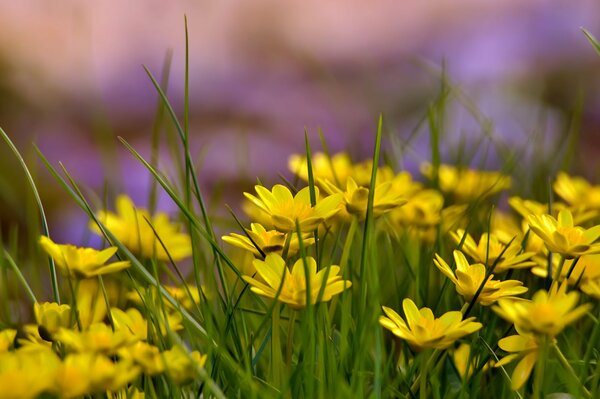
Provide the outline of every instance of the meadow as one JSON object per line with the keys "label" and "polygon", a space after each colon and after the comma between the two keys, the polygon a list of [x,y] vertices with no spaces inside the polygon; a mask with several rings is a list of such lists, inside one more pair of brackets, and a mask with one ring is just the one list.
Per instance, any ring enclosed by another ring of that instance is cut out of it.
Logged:
{"label": "meadow", "polygon": [[[4,143],[11,149],[30,188],[39,225],[24,239],[16,227],[4,237],[0,267],[0,398],[122,398],[165,397],[268,398],[272,397],[475,398],[542,398],[558,392],[571,397],[600,397],[600,185],[568,172],[569,162],[577,154],[576,131],[567,136],[548,157],[524,166],[524,150],[498,145],[485,120],[481,121],[481,139],[446,156],[444,121],[449,102],[458,100],[457,89],[442,77],[439,95],[431,103],[412,135],[396,147],[382,115],[373,125],[373,158],[354,160],[346,152],[330,153],[324,134],[318,131],[321,148],[313,149],[306,131],[306,145],[281,166],[281,181],[268,183],[258,180],[251,190],[240,192],[225,221],[209,212],[196,159],[192,158],[187,95],[182,118],[178,117],[160,83],[147,71],[173,129],[153,131],[151,153],[147,158],[121,137],[119,142],[155,179],[145,207],[137,204],[125,193],[113,196],[88,192],[62,164],[52,164],[37,147],[35,169],[12,143],[9,133],[0,130]],[[90,233],[102,239],[101,247],[82,247],[53,240],[36,182],[40,163],[88,219]],[[428,157],[413,174],[402,168],[402,155],[412,150],[410,140],[420,135],[428,137]],[[159,144],[165,142],[175,155],[168,171],[159,166]],[[158,192],[166,194],[178,209],[170,215],[156,208]],[[494,152],[500,162],[492,169],[480,153]],[[588,34],[591,43],[600,54],[600,45]]]}

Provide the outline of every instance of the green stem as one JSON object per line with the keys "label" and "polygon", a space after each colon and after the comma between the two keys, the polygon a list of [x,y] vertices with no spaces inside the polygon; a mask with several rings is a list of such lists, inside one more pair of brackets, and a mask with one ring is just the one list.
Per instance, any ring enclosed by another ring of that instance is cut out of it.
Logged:
{"label": "green stem", "polygon": [[532,399],[538,399],[542,398],[542,390],[544,379],[545,366],[548,356],[548,337],[542,336],[540,344],[540,353],[535,367],[535,371],[533,387],[533,392]]}
{"label": "green stem", "polygon": [[600,337],[600,311],[597,319],[596,323],[592,332],[590,340],[584,356],[583,363],[583,373],[582,377],[584,381],[588,375],[588,370],[592,355],[596,346],[594,343],[597,343]]}
{"label": "green stem", "polygon": [[279,389],[282,385],[281,370],[283,364],[282,359],[281,348],[280,325],[280,304],[276,304],[272,313],[272,325],[271,348],[271,369],[274,386]]}
{"label": "green stem", "polygon": [[566,260],[565,256],[561,255],[560,254],[560,258],[559,263],[553,278],[554,281],[559,281],[563,267],[564,267],[565,261]]}
{"label": "green stem", "polygon": [[[426,358],[427,360],[425,361],[425,357],[423,357],[422,362],[424,365],[421,371],[419,389],[419,399],[427,399],[427,386],[428,374],[430,366],[431,360],[434,356],[434,352],[431,352]],[[430,351],[428,351],[422,354],[425,355]]]}
{"label": "green stem", "polygon": [[[586,398],[591,398],[592,396],[590,392],[585,388],[575,371],[562,352],[556,343],[553,343],[552,346],[557,356],[559,361],[564,368],[569,372],[574,379],[580,382],[583,393]],[[591,341],[594,342],[596,341]]]}
{"label": "green stem", "polygon": [[291,365],[291,361],[293,353],[293,344],[294,330],[297,313],[295,310],[291,310],[291,314],[288,321],[288,333],[287,337],[286,360],[286,364],[288,367]]}

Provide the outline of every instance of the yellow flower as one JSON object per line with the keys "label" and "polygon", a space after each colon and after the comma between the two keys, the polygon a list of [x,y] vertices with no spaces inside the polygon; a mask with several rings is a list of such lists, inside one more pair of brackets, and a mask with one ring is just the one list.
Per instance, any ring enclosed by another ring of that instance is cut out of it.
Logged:
{"label": "yellow flower", "polygon": [[[508,199],[509,204],[522,218],[526,219],[532,214],[540,216],[548,213],[549,208],[548,204],[539,203],[535,201],[514,196]],[[584,209],[571,209],[573,216],[574,224],[582,224],[597,216],[597,212]],[[557,201],[552,204],[552,216],[557,216],[559,212],[568,208],[566,204]]]}
{"label": "yellow flower", "polygon": [[[250,229],[245,230],[254,242],[254,244],[247,236],[234,233],[222,237],[223,241],[229,244],[233,245],[251,252],[257,257],[262,256],[256,246],[257,246],[266,254],[273,252],[277,253],[281,255],[285,245],[287,234],[292,234],[289,245],[288,256],[294,256],[297,252],[299,248],[299,241],[296,233],[285,233],[275,230],[266,230],[260,223],[252,223]],[[308,246],[314,244],[314,238],[311,237],[311,233],[306,233],[302,235],[303,245]]]}
{"label": "yellow flower", "polygon": [[567,285],[566,281],[559,285],[555,282],[548,293],[544,289],[535,293],[531,301],[527,300],[512,300],[502,299],[498,301],[498,305],[493,308],[500,316],[510,322],[514,323],[516,327],[525,332],[531,332],[537,334],[543,334],[553,337],[560,333],[567,325],[572,323],[584,315],[593,306],[590,304],[585,304],[577,307],[577,302],[580,294],[575,291],[566,294]]}
{"label": "yellow flower", "polygon": [[404,227],[410,234],[414,234],[418,238],[430,243],[437,239],[437,227],[440,223],[442,218],[442,212],[444,200],[442,195],[438,190],[421,190],[409,197],[407,203],[391,211],[386,219],[388,230],[396,239],[401,238],[399,226]]}
{"label": "yellow flower", "polygon": [[593,280],[589,280],[581,284],[581,290],[588,295],[598,300],[600,300],[600,277],[599,279]]}
{"label": "yellow flower", "polygon": [[[452,353],[452,359],[457,370],[461,378],[466,379],[470,378],[478,362],[479,356],[471,354],[471,346],[465,343],[461,343]],[[493,362],[490,361],[481,369],[485,372]]]}
{"label": "yellow flower", "polygon": [[[296,309],[306,307],[307,289],[304,261],[307,263],[310,282],[310,298],[312,305],[317,302],[321,289],[323,292],[320,300],[325,302],[353,285],[350,281],[342,279],[339,266],[333,265],[316,272],[316,261],[311,257],[297,260],[289,273],[284,260],[278,254],[269,254],[264,261],[255,258],[253,263],[257,272],[267,284],[248,276],[242,278],[252,286],[251,290],[259,295],[270,298],[275,298],[281,285],[281,290],[277,299],[281,302],[285,303]],[[323,280],[327,274],[327,281]]]}
{"label": "yellow flower", "polygon": [[[352,178],[348,178],[345,191],[341,190],[332,183],[328,181],[323,181],[324,189],[331,194],[343,194],[344,204],[348,213],[356,215],[361,219],[365,218],[368,204],[369,188],[358,185]],[[392,181],[387,181],[376,185],[373,201],[373,214],[376,218],[406,203],[406,200],[402,193],[398,193],[394,188]]]}
{"label": "yellow flower", "polygon": [[112,392],[106,392],[108,399],[145,399],[145,393],[132,386],[128,388],[124,388],[118,391]]}
{"label": "yellow flower", "polygon": [[6,329],[1,331],[0,332],[0,353],[8,351],[9,348],[12,347],[16,336],[17,331],[13,329]]}
{"label": "yellow flower", "polygon": [[203,368],[207,359],[207,355],[202,355],[197,351],[195,351],[188,353],[182,348],[176,344],[172,349],[162,352],[162,357],[164,360],[166,372],[169,376],[176,384],[181,385],[192,381],[197,374],[197,368]]}
{"label": "yellow flower", "polygon": [[[459,202],[469,202],[479,198],[487,197],[507,189],[511,187],[511,181],[510,177],[494,171],[484,171],[454,167],[454,166],[442,164],[439,167],[438,173],[440,188],[444,193],[452,194]],[[421,171],[427,178],[432,178],[433,174],[433,165],[426,163],[421,166]]]}
{"label": "yellow flower", "polygon": [[[131,199],[124,195],[119,195],[116,201],[117,214],[101,210],[98,214],[98,220],[108,228],[119,241],[134,253],[146,258],[156,257],[160,260],[168,261],[170,256],[175,262],[190,256],[192,252],[190,235],[180,231],[180,226],[170,222],[168,217],[164,212],[151,216],[146,209],[136,208]],[[96,224],[92,222],[90,226],[94,231],[100,234],[100,230]]]}
{"label": "yellow flower", "polygon": [[393,309],[382,306],[385,316],[380,316],[379,321],[382,326],[389,330],[394,334],[407,342],[413,351],[419,351],[430,348],[439,349],[445,349],[452,345],[455,341],[465,336],[475,332],[482,328],[482,324],[474,321],[475,317],[472,317],[462,320],[463,314],[459,311],[453,311],[447,312],[439,318],[434,318],[431,309],[424,307],[419,310],[411,299],[405,298],[403,301],[403,308],[406,319],[406,323]]}
{"label": "yellow flower", "polygon": [[[453,253],[457,269],[453,272],[449,265],[436,253],[434,263],[443,274],[445,275],[455,284],[457,292],[467,301],[471,301],[486,277],[486,269],[484,265],[480,263],[470,265],[463,254],[459,251],[455,250]],[[501,298],[507,298],[527,292],[527,288],[522,286],[522,282],[517,280],[504,280],[506,281],[493,280],[493,274],[491,274],[487,280],[477,299],[477,303],[487,306],[492,304]]]}
{"label": "yellow flower", "polygon": [[536,215],[529,215],[528,220],[529,225],[532,231],[545,241],[544,242],[549,251],[559,254],[568,259],[571,259],[585,254],[600,253],[600,244],[593,244],[600,236],[600,225],[595,226],[587,230],[578,226],[574,226],[573,219],[571,212],[565,209],[560,211],[558,216],[558,220],[550,215],[546,214],[540,216]]}
{"label": "yellow flower", "polygon": [[106,262],[117,252],[117,247],[112,247],[99,251],[92,248],[81,248],[68,244],[63,245],[54,243],[51,239],[45,236],[41,236],[39,242],[46,253],[53,258],[59,268],[69,276],[74,276],[78,278],[84,278],[116,272],[131,266],[129,261],[122,261],[106,264]]}
{"label": "yellow flower", "polygon": [[[296,231],[296,222],[298,222],[301,232],[309,232],[317,228],[322,222],[336,214],[339,210],[339,205],[342,200],[342,194],[331,195],[319,200],[314,207],[311,204],[309,187],[304,187],[294,197],[288,188],[282,185],[275,185],[271,191],[260,185],[255,186],[258,197],[248,193],[243,194],[256,205],[265,213],[269,215],[274,226],[277,230],[284,232],[292,232]],[[318,199],[319,190],[315,186],[315,194]]]}
{"label": "yellow flower", "polygon": [[495,263],[494,273],[502,273],[510,269],[525,268],[531,267],[536,264],[530,259],[536,254],[532,252],[519,253],[521,250],[520,242],[514,239],[508,247],[502,243],[496,234],[483,233],[478,243],[476,243],[472,236],[461,229],[459,229],[455,232],[450,233],[452,237],[457,244],[463,242],[461,250],[477,262],[484,264],[490,267]]}
{"label": "yellow flower", "polygon": [[554,191],[562,198],[572,206],[578,208],[585,209],[600,210],[600,185],[591,185],[586,179],[579,177],[572,177],[561,171],[557,176],[556,180],[553,185]]}
{"label": "yellow flower", "polygon": [[48,392],[53,386],[56,369],[60,363],[59,358],[49,349],[43,349],[39,347],[29,350],[25,350],[21,349],[14,352],[6,352],[0,353],[0,398],[13,399],[32,399],[44,392]]}
{"label": "yellow flower", "polygon": [[58,368],[56,375],[54,390],[64,398],[73,398],[88,394],[100,393],[108,390],[113,391],[119,390],[138,376],[140,372],[140,368],[126,361],[122,361],[114,362],[105,356],[93,353],[78,353],[68,355]]}
{"label": "yellow flower", "polygon": [[126,360],[141,367],[143,373],[152,376],[156,375],[164,371],[164,364],[159,349],[155,346],[142,341],[139,341],[134,344],[119,349],[118,354],[119,358]]}
{"label": "yellow flower", "polygon": [[71,309],[69,305],[64,304],[60,305],[57,303],[34,303],[34,313],[37,324],[43,327],[51,334],[55,333],[60,328],[69,328],[71,325]]}
{"label": "yellow flower", "polygon": [[102,353],[107,355],[111,355],[115,353],[121,348],[135,342],[139,339],[128,330],[120,330],[112,331],[111,327],[101,323],[90,325],[89,330],[81,332],[67,329],[60,329],[55,335],[55,339],[63,344],[70,350],[76,352],[93,352]]}
{"label": "yellow flower", "polygon": [[[117,308],[112,308],[111,312],[116,329],[128,332],[140,340],[146,340],[148,335],[148,322],[142,315],[138,309],[130,308],[125,311]],[[177,331],[183,329],[181,314],[179,313],[167,313],[167,318],[166,322],[171,331]],[[160,332],[163,336],[167,333],[167,329],[163,320],[160,321]]]}
{"label": "yellow flower", "polygon": [[[199,289],[195,286],[188,284],[186,289],[182,287],[179,287],[167,285],[163,285],[163,288],[185,309],[189,311],[195,308],[196,305],[200,303],[201,298]],[[164,300],[164,303],[168,305],[169,309],[174,307],[168,301]],[[210,300],[210,296],[206,293],[206,289],[202,286],[203,292]],[[139,298],[139,293],[135,295]],[[164,298],[161,294],[160,297],[162,299]]]}
{"label": "yellow flower", "polygon": [[516,325],[518,335],[514,335],[503,338],[498,341],[498,346],[509,354],[497,362],[493,367],[501,367],[517,359],[520,359],[511,376],[511,387],[514,391],[520,389],[529,377],[538,358],[539,354],[539,347],[538,338],[534,335],[521,331]]}
{"label": "yellow flower", "polygon": [[[85,279],[80,281],[77,290],[77,309],[79,313],[79,320],[83,329],[87,329],[92,324],[100,322],[106,317],[107,311],[106,301],[98,283],[97,279]],[[109,281],[104,281],[105,287],[109,295],[117,288]]]}
{"label": "yellow flower", "polygon": [[26,324],[22,326],[20,333],[16,338],[17,346],[25,348],[40,349],[48,349],[52,347],[52,343],[41,336],[39,326],[35,324]]}

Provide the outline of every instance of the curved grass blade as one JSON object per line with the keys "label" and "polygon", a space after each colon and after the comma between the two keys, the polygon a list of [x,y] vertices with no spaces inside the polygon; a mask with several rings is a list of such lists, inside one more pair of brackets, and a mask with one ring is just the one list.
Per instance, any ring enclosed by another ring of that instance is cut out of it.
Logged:
{"label": "curved grass blade", "polygon": [[[48,225],[45,213],[41,199],[35,183],[31,174],[22,156],[16,147],[2,128],[0,128],[0,134],[6,143],[19,161],[34,195],[40,215],[42,224],[42,234],[50,238]],[[55,263],[52,257],[48,257],[53,296],[55,301],[60,304],[60,296]]]}

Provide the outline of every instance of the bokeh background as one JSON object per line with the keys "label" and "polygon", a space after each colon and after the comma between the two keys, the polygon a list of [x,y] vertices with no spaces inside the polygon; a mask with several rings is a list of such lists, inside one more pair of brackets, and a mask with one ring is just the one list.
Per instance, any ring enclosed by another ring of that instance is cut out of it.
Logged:
{"label": "bokeh background", "polygon": [[[236,202],[257,177],[274,184],[279,172],[285,172],[288,156],[303,151],[305,128],[315,148],[319,148],[317,129],[321,128],[332,152],[347,150],[358,160],[370,156],[378,113],[385,115],[386,151],[403,161],[397,166],[413,170],[427,157],[427,133],[414,135],[416,127],[439,93],[442,70],[463,96],[449,104],[445,127],[451,140],[463,143],[482,135],[482,122],[506,148],[528,146],[528,153],[552,152],[568,132],[578,131],[579,151],[573,166],[578,173],[596,178],[600,151],[600,60],[580,30],[581,26],[600,37],[600,3],[596,0],[561,1],[523,0],[446,0],[417,2],[341,0],[325,2],[301,0],[264,0],[228,2],[211,0],[181,1],[62,1],[26,0],[0,2],[0,123],[23,152],[36,174],[56,239],[79,243],[87,239],[85,219],[38,161],[30,143],[35,142],[52,163],[62,162],[80,183],[99,196],[125,191],[144,206],[151,178],[115,139],[121,135],[148,157],[158,97],[142,65],[159,78],[171,53],[168,95],[181,116],[184,90],[184,14],[188,17],[190,49],[190,127],[194,154],[200,159],[199,176],[216,212],[223,211],[223,202]],[[4,234],[9,226],[33,226],[29,192],[15,159],[4,147],[0,152],[0,214]],[[159,206],[171,210],[169,201],[163,197]],[[166,171],[169,150],[162,152]]]}

